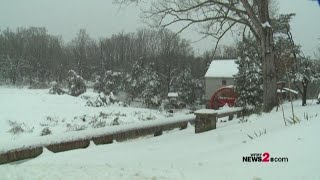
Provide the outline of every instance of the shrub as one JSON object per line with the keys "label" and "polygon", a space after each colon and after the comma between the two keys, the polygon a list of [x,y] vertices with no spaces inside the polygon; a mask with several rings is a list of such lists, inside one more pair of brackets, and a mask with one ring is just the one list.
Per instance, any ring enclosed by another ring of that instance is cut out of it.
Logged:
{"label": "shrub", "polygon": [[51,130],[47,127],[42,130],[40,135],[43,136],[47,135],[52,134]]}
{"label": "shrub", "polygon": [[112,121],[111,125],[115,126],[116,125],[120,125],[119,121],[119,117],[117,117]]}
{"label": "shrub", "polygon": [[68,80],[68,87],[69,89],[68,94],[72,96],[78,96],[86,92],[86,86],[84,81],[82,77],[77,74],[76,73],[75,71],[71,70],[69,70],[68,73],[67,82]]}
{"label": "shrub", "polygon": [[68,123],[67,126],[67,131],[78,131],[85,130],[87,127],[84,125],[78,125],[76,124],[72,125]]}
{"label": "shrub", "polygon": [[15,126],[11,128],[8,132],[9,132],[15,135],[18,134],[23,133],[25,130],[20,126]]}
{"label": "shrub", "polygon": [[100,120],[100,116],[98,117],[94,116],[89,123],[94,128],[98,128],[105,127],[106,126],[106,122],[101,119]]}
{"label": "shrub", "polygon": [[11,127],[11,129],[7,132],[14,134],[14,135],[19,134],[25,132],[33,132],[33,129],[35,128],[30,129],[25,125],[27,124],[21,123],[17,123],[19,122],[9,120],[8,122]]}

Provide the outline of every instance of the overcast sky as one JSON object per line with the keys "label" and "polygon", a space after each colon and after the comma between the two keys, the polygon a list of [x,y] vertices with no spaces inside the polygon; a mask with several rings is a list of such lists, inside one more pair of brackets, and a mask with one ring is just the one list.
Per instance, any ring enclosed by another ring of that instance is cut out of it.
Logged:
{"label": "overcast sky", "polygon": [[[133,32],[140,27],[145,26],[139,18],[140,9],[136,7],[127,7],[120,10],[118,5],[114,5],[111,0],[0,0],[0,29],[10,28],[36,26],[46,27],[50,34],[61,35],[65,41],[71,40],[76,34],[80,28],[85,28],[92,38],[107,37],[122,31],[127,32]],[[293,33],[296,43],[301,44],[305,54],[312,56],[317,46],[320,46],[320,8],[316,1],[306,0],[279,0],[280,12],[285,13],[293,12],[297,14],[292,23]],[[199,42],[192,43],[198,53],[205,50],[212,49],[214,45],[214,41],[210,39],[206,39]],[[201,38],[196,32],[189,30],[181,35],[192,42]],[[232,42],[233,37],[225,37],[221,44],[228,44]]]}

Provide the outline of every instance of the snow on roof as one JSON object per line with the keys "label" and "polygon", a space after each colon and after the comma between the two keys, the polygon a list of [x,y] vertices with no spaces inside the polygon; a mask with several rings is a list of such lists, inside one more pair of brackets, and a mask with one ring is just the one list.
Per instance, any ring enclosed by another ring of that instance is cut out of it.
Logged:
{"label": "snow on roof", "polygon": [[176,92],[169,92],[168,95],[168,97],[178,97],[178,93]]}
{"label": "snow on roof", "polygon": [[277,92],[280,93],[285,93],[286,91],[279,89],[277,89]]}
{"label": "snow on roof", "polygon": [[262,24],[263,29],[264,28],[268,27],[271,28],[271,26],[269,22],[267,20],[266,22]]}
{"label": "snow on roof", "polygon": [[231,78],[238,73],[238,67],[236,63],[235,62],[236,59],[231,59],[227,60],[213,60],[210,65],[205,75],[205,77],[222,77]]}
{"label": "snow on roof", "polygon": [[286,88],[282,88],[285,90],[291,92],[295,94],[299,94],[297,93],[299,92],[292,89]]}
{"label": "snow on roof", "polygon": [[276,91],[279,93],[290,92],[295,94],[299,94],[297,93],[299,92],[292,89],[287,88],[283,88],[283,90],[279,89]]}

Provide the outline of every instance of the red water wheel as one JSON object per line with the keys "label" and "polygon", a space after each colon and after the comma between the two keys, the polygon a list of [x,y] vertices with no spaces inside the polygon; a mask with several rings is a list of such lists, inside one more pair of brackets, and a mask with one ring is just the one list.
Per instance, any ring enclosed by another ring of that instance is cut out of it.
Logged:
{"label": "red water wheel", "polygon": [[219,107],[222,107],[226,105],[226,104],[231,107],[233,107],[238,96],[237,95],[233,88],[233,87],[228,86],[218,89],[212,96],[210,102],[210,108],[213,109],[219,109]]}

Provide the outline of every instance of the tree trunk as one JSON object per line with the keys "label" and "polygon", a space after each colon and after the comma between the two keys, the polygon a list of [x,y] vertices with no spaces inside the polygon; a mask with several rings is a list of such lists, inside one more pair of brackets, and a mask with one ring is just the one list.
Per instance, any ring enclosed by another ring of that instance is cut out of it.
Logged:
{"label": "tree trunk", "polygon": [[15,85],[16,85],[16,75],[14,75],[12,79],[12,84]]}
{"label": "tree trunk", "polygon": [[303,88],[302,101],[302,106],[306,106],[307,92],[307,88],[308,84],[306,83],[302,83]]}
{"label": "tree trunk", "polygon": [[32,84],[32,76],[30,72],[29,77],[29,86],[33,85]]}
{"label": "tree trunk", "polygon": [[263,108],[264,112],[268,112],[272,110],[272,108],[276,106],[277,104],[276,97],[277,99],[277,84],[274,60],[274,55],[273,48],[271,43],[272,39],[269,37],[273,35],[267,35],[262,41],[262,55],[263,75]]}
{"label": "tree trunk", "polygon": [[168,94],[169,93],[171,89],[170,88],[170,77],[167,77],[166,79],[167,89]]}
{"label": "tree trunk", "polygon": [[16,67],[13,71],[12,80],[12,84],[15,85],[16,85],[17,77],[17,71],[18,71]]}
{"label": "tree trunk", "polygon": [[270,21],[268,7],[268,0],[261,0],[260,3],[260,9],[259,7],[260,13],[260,21],[261,21],[263,25],[261,37],[260,41],[261,45],[261,51],[263,71],[263,110],[264,112],[268,112],[272,110],[277,104],[277,81],[276,76],[275,65],[274,61],[275,57],[273,49],[273,34],[272,29],[270,26]]}

